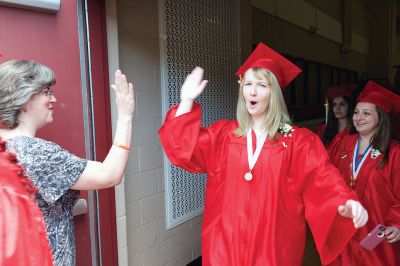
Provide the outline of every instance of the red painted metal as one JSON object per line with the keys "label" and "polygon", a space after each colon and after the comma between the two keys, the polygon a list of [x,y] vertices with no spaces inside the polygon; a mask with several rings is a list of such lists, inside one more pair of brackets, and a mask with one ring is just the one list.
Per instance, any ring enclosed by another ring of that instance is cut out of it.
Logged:
{"label": "red painted metal", "polygon": [[[112,131],[110,105],[110,87],[109,78],[106,30],[106,13],[104,0],[88,0],[89,23],[90,35],[92,70],[92,76],[94,92],[94,105],[97,159],[102,160],[105,158],[112,144]],[[100,190],[98,200],[99,204],[100,232],[102,261],[102,265],[118,265],[118,253],[116,223],[115,196],[114,188]]]}

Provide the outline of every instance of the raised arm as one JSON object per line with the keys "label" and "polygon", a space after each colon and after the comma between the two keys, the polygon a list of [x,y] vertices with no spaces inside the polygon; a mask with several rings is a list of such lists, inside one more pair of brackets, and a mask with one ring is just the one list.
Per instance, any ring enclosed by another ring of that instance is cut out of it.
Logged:
{"label": "raised arm", "polygon": [[87,165],[81,176],[71,189],[82,190],[89,190],[105,188],[115,186],[121,182],[123,174],[128,158],[131,142],[132,120],[134,109],[134,98],[133,85],[127,82],[126,76],[122,74],[120,70],[115,71],[115,85],[111,85],[115,92],[117,109],[118,114],[116,131],[114,138],[114,143],[103,162],[88,161]]}
{"label": "raised arm", "polygon": [[204,71],[201,67],[196,67],[186,78],[183,85],[182,85],[180,98],[181,100],[177,111],[175,117],[177,117],[183,114],[190,112],[192,108],[194,100],[202,93],[204,89],[208,82],[207,80],[203,80],[203,75]]}

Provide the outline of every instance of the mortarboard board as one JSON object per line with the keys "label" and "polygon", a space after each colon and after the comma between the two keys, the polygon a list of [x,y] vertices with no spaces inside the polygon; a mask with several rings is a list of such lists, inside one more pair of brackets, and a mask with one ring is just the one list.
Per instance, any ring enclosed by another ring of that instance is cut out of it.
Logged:
{"label": "mortarboard board", "polygon": [[240,77],[249,69],[255,67],[259,67],[264,68],[268,70],[274,74],[278,81],[281,89],[284,89],[302,70],[287,59],[281,55],[264,44],[260,42],[256,48],[238,70],[235,74]]}
{"label": "mortarboard board", "polygon": [[357,85],[356,84],[352,84],[350,85],[341,85],[333,86],[329,88],[326,97],[327,99],[332,101],[334,99],[338,97],[352,97],[354,91]]}
{"label": "mortarboard board", "polygon": [[383,87],[372,81],[368,81],[368,82],[363,89],[357,99],[358,102],[365,102],[374,104],[380,108],[387,113],[392,113],[390,112],[396,113],[400,112],[400,96],[388,90]]}

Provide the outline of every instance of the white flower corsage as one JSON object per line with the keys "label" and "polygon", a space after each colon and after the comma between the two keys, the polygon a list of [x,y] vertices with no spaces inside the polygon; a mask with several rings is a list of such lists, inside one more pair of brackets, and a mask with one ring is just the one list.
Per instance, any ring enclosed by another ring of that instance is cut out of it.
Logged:
{"label": "white flower corsage", "polygon": [[[292,137],[292,132],[294,132],[294,130],[292,126],[288,124],[284,123],[281,123],[278,129],[279,133],[285,137]],[[284,148],[286,148],[289,146],[283,141],[282,140],[282,144]]]}
{"label": "white flower corsage", "polygon": [[371,153],[370,156],[372,159],[376,159],[377,157],[381,155],[381,152],[377,149],[371,149]]}
{"label": "white flower corsage", "polygon": [[291,137],[293,135],[290,133],[294,132],[294,130],[292,126],[288,124],[284,123],[282,123],[281,125],[280,123],[279,129],[279,133],[286,137],[289,136]]}

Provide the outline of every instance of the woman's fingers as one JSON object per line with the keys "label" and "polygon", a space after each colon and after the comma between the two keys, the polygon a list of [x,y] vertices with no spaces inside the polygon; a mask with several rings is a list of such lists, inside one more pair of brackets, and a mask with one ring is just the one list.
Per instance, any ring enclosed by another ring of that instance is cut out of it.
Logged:
{"label": "woman's fingers", "polygon": [[115,85],[111,85],[111,87],[115,90],[117,109],[118,107],[118,114],[124,117],[126,116],[131,117],[135,107],[134,104],[134,88],[132,83],[128,83],[126,76],[119,70],[115,70]]}
{"label": "woman's fingers", "polygon": [[355,227],[358,228],[359,228],[365,225],[368,220],[368,214],[365,210],[361,209],[358,213],[356,217],[355,218]]}
{"label": "woman's fingers", "polygon": [[116,91],[119,90],[120,86],[120,80],[121,72],[119,69],[115,71],[115,87]]}
{"label": "woman's fingers", "polygon": [[119,70],[116,70],[115,75],[115,85],[111,85],[112,88],[116,91],[124,93],[129,93],[129,84],[128,84],[126,76]]}
{"label": "woman's fingers", "polygon": [[366,210],[364,208],[359,202],[352,200],[348,200],[345,205],[340,205],[338,208],[338,212],[341,216],[345,217],[352,218],[355,228],[359,228],[365,225],[368,220],[368,214]]}
{"label": "woman's fingers", "polygon": [[388,243],[392,243],[396,242],[400,240],[400,229],[394,226],[391,226],[387,227],[384,233],[385,233],[385,236],[388,241]]}
{"label": "woman's fingers", "polygon": [[203,79],[204,70],[203,69],[199,67],[195,67],[192,71],[186,78],[182,86],[181,91],[181,100],[189,100],[193,101],[202,93],[204,89],[207,84],[207,81]]}

